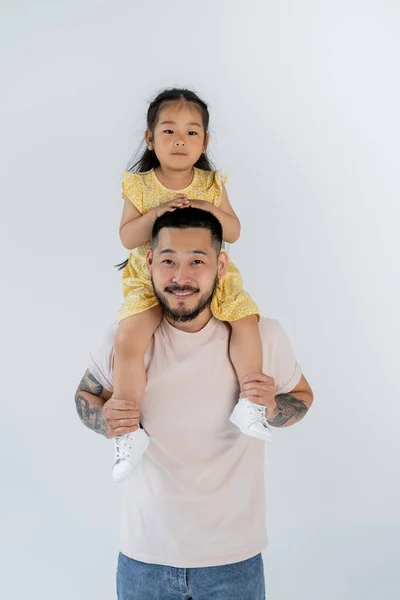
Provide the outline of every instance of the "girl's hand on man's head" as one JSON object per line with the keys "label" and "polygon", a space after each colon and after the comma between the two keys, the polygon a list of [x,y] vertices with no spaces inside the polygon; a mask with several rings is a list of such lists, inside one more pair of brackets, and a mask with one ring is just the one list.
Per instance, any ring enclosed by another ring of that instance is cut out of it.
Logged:
{"label": "girl's hand on man's head", "polygon": [[156,214],[157,218],[161,216],[167,212],[172,212],[178,208],[184,208],[190,206],[189,201],[186,196],[182,194],[177,194],[173,200],[164,203],[159,206],[156,210]]}

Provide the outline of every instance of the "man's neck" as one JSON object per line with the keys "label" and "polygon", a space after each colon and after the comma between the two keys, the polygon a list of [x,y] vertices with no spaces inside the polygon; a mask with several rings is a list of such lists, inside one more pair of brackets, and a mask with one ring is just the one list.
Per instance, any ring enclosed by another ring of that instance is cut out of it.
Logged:
{"label": "man's neck", "polygon": [[212,311],[208,308],[203,311],[194,319],[189,321],[183,322],[179,322],[175,321],[169,317],[165,317],[168,322],[175,328],[181,331],[189,333],[197,333],[205,327],[212,317]]}

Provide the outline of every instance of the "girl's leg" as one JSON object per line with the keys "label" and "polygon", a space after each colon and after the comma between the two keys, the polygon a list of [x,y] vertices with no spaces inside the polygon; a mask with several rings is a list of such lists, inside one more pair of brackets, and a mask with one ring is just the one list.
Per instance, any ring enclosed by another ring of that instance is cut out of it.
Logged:
{"label": "girl's leg", "polygon": [[[239,381],[241,392],[243,387],[243,381],[245,376],[251,373],[262,373],[262,345],[259,330],[257,315],[252,315],[231,323],[232,331],[230,343],[230,356]],[[257,404],[245,398],[243,393],[231,416],[230,421],[239,428],[242,433],[263,441],[270,441],[271,431],[265,415],[265,407]]]}
{"label": "girl's leg", "polygon": [[162,308],[158,305],[139,314],[128,317],[122,320],[119,325],[114,342],[115,359],[113,376],[114,380],[114,398],[121,400],[130,400],[135,402],[139,405],[145,390],[146,382],[146,373],[144,361],[145,352],[153,334],[161,322],[162,314]]}
{"label": "girl's leg", "polygon": [[251,315],[230,323],[232,330],[230,341],[230,357],[236,372],[241,390],[243,385],[243,380],[246,375],[257,372],[262,373],[262,346],[258,323],[258,319],[256,315]]}

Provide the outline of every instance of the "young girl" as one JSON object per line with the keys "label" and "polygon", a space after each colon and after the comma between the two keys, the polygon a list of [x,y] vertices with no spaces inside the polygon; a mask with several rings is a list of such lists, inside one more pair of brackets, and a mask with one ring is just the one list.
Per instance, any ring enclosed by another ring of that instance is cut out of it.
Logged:
{"label": "young girl", "polygon": [[[119,312],[119,325],[115,340],[114,397],[121,400],[133,400],[139,405],[146,386],[145,351],[162,317],[162,310],[155,296],[146,266],[146,255],[149,248],[152,229],[155,220],[167,211],[183,210],[189,205],[212,212],[222,224],[224,241],[231,243],[239,239],[240,223],[230,204],[224,184],[226,180],[222,172],[213,170],[207,156],[209,115],[207,105],[193,92],[183,89],[168,89],[159,94],[149,106],[145,137],[147,148],[138,162],[124,176],[122,182],[124,206],[120,229],[120,237],[124,246],[131,250],[129,260],[124,263],[123,286],[125,300]],[[211,305],[213,316],[231,324],[230,355],[241,388],[245,375],[262,371],[262,350],[258,324],[259,314],[257,306],[243,289],[240,273],[230,260],[228,273],[218,284]],[[118,482],[128,478],[145,450],[149,440],[142,428],[132,433],[117,437],[113,476]],[[231,420],[243,433],[265,440],[271,435],[266,421],[264,408],[241,398],[232,414]]]}

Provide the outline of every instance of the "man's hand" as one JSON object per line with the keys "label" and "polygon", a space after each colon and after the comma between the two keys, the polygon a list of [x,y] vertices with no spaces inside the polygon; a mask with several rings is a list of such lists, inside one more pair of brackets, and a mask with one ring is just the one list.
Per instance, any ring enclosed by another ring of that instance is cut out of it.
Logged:
{"label": "man's hand", "polygon": [[161,216],[167,212],[172,212],[179,208],[183,208],[191,206],[188,199],[186,195],[182,194],[177,194],[173,200],[164,203],[155,209],[157,218]]}
{"label": "man's hand", "polygon": [[261,373],[253,373],[245,376],[241,395],[258,404],[266,406],[265,417],[270,424],[276,427],[285,427],[293,424],[301,420],[307,412],[313,400],[312,390],[303,375],[298,384],[289,393],[276,395],[275,383],[274,379]]}
{"label": "man's hand", "polygon": [[104,405],[102,409],[102,413],[107,423],[109,432],[108,437],[114,437],[135,431],[139,428],[140,412],[139,408],[135,402],[115,399],[113,395]]}
{"label": "man's hand", "polygon": [[274,379],[262,373],[251,373],[244,378],[241,393],[242,397],[246,397],[251,401],[257,404],[264,405],[266,408],[265,414],[267,421],[273,421],[276,411],[277,406],[275,396],[275,383]]}

